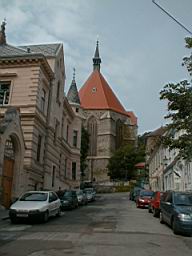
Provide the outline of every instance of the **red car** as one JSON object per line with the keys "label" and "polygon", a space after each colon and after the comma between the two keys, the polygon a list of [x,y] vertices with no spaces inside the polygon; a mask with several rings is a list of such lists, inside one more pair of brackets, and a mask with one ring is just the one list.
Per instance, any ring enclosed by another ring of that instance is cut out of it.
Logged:
{"label": "red car", "polygon": [[136,205],[137,208],[144,207],[148,207],[149,204],[154,193],[153,191],[149,190],[141,190],[138,197],[137,196]]}
{"label": "red car", "polygon": [[160,200],[163,194],[163,192],[157,191],[155,191],[153,196],[150,203],[149,202],[149,206],[148,211],[151,212],[152,212],[154,217],[159,217],[160,213]]}

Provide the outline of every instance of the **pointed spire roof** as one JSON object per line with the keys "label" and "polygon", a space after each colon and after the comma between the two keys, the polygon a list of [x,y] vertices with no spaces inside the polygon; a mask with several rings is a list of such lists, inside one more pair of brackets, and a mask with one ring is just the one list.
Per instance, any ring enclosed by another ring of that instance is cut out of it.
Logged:
{"label": "pointed spire roof", "polygon": [[72,82],[67,95],[67,99],[72,103],[80,104],[80,101],[78,92],[75,79],[75,67],[73,70],[73,77]]}
{"label": "pointed spire roof", "polygon": [[100,71],[101,57],[100,59],[99,52],[99,41],[97,40],[95,53],[93,59],[93,70],[97,70],[96,69],[99,71]]}
{"label": "pointed spire roof", "polygon": [[97,109],[111,110],[122,114],[127,116],[127,113],[122,105],[114,93],[105,79],[100,72],[96,69],[92,73],[81,89],[80,88],[79,94],[82,108],[87,109]]}
{"label": "pointed spire roof", "polygon": [[6,43],[6,36],[5,31],[6,21],[5,18],[1,25],[0,36],[0,45],[5,45]]}

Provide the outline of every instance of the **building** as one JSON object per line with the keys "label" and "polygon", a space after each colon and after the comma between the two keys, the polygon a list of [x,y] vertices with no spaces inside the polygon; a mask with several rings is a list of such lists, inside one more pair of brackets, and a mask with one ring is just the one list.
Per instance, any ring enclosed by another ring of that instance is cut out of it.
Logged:
{"label": "building", "polygon": [[[168,131],[165,127],[161,127],[154,131],[149,134],[147,139],[146,154],[146,162],[148,166],[149,170],[149,181],[151,189],[155,191],[177,190],[180,191],[192,190],[192,163],[179,157],[179,149],[173,149],[171,150],[163,145],[162,140],[163,136],[165,136],[167,132],[174,132],[171,130]],[[179,136],[179,133],[174,133],[173,136]]]}
{"label": "building", "polygon": [[[0,37],[0,182],[0,202],[9,207],[11,199],[20,195],[22,191],[31,190],[45,189],[58,190],[59,188],[78,187],[80,180],[80,155],[81,133],[81,116],[73,104],[72,106],[64,95],[65,77],[64,52],[62,44],[29,45],[16,47],[8,44],[6,39],[5,28],[5,22],[1,24]],[[5,191],[6,185],[2,184],[9,184],[9,191]]]}
{"label": "building", "polygon": [[100,182],[109,180],[107,173],[107,165],[109,160],[112,155],[119,147],[130,143],[136,146],[137,142],[137,119],[132,111],[126,111],[120,102],[103,76],[100,69],[101,59],[99,55],[99,47],[98,40],[93,60],[93,71],[79,91],[79,96],[84,117],[84,127],[87,129],[90,136],[90,145],[88,159],[88,165],[86,179],[88,180]]}

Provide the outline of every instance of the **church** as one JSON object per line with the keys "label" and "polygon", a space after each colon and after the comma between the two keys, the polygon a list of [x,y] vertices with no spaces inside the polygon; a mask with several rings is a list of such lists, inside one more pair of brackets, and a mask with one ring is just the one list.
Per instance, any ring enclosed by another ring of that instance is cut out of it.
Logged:
{"label": "church", "polygon": [[89,181],[104,182],[109,180],[107,165],[110,158],[115,151],[123,145],[130,144],[137,145],[137,119],[135,115],[132,111],[126,111],[104,77],[101,72],[101,60],[99,52],[99,42],[97,41],[95,53],[93,59],[93,71],[78,92],[74,79],[68,92],[68,100],[74,104],[80,104],[83,116],[83,122],[84,128],[89,132],[89,151],[87,160],[88,162],[85,179]]}

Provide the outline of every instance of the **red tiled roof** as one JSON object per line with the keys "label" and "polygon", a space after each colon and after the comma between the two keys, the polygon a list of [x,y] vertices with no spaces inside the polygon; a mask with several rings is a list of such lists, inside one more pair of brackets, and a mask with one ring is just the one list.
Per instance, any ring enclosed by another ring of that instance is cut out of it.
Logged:
{"label": "red tiled roof", "polygon": [[134,113],[135,112],[129,111],[127,111],[127,115],[129,116],[131,120],[131,124],[133,125],[137,125],[137,118]]}
{"label": "red tiled roof", "polygon": [[102,75],[98,70],[94,70],[79,92],[80,99],[82,108],[87,109],[109,109],[127,116],[127,113],[114,93]]}

